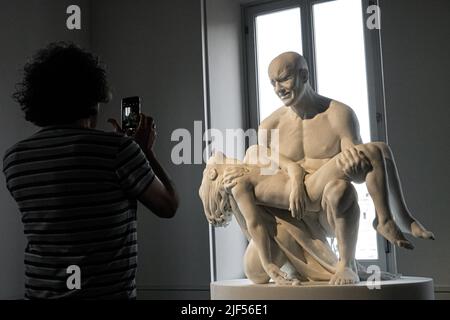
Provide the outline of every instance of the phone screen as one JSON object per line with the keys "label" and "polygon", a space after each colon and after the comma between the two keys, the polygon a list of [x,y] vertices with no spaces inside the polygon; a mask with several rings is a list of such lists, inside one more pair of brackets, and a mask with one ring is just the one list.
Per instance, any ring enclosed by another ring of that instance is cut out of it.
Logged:
{"label": "phone screen", "polygon": [[138,126],[139,120],[139,115],[141,111],[141,99],[137,95],[133,97],[122,98],[122,129],[127,132],[131,131],[134,132]]}

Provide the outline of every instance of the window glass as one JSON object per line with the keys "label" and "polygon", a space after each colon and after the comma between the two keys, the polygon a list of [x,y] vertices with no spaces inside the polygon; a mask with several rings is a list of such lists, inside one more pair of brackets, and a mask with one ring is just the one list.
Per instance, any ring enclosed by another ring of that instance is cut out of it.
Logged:
{"label": "window glass", "polygon": [[[370,131],[367,82],[363,28],[364,24],[362,12],[362,4],[360,0],[337,0],[317,4],[313,6],[316,70],[318,93],[344,103],[354,110],[359,120],[361,135],[363,142],[370,142]],[[356,259],[378,259],[376,233],[372,226],[372,222],[375,217],[375,211],[373,203],[364,184],[355,185],[358,194],[361,216]]]}
{"label": "window glass", "polygon": [[280,99],[276,96],[274,92],[268,76],[268,67],[272,59],[283,52],[292,51],[302,53],[301,20],[300,9],[298,7],[257,16],[255,21],[256,29],[256,45],[258,90],[259,120],[261,121],[282,105]]}

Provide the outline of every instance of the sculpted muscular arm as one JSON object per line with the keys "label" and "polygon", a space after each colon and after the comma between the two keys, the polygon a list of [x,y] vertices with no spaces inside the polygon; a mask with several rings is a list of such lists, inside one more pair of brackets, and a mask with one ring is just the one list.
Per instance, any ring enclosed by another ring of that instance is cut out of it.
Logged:
{"label": "sculpted muscular arm", "polygon": [[331,124],[340,138],[341,154],[337,161],[338,165],[351,180],[355,182],[363,182],[366,174],[371,168],[371,162],[363,152],[355,148],[356,145],[362,144],[362,140],[360,134],[360,127],[356,116],[353,110],[349,107],[335,100],[333,109],[329,117]]}

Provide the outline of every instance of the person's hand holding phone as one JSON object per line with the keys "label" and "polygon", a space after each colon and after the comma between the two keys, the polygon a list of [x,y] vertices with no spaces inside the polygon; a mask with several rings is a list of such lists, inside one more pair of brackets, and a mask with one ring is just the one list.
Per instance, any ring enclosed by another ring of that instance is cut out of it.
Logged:
{"label": "person's hand holding phone", "polygon": [[142,112],[140,115],[139,123],[136,129],[134,136],[135,141],[140,145],[144,152],[151,152],[157,135],[156,129],[156,125],[153,118],[149,116],[145,116]]}
{"label": "person's hand holding phone", "polygon": [[146,153],[151,153],[157,135],[156,130],[156,125],[153,118],[140,113],[138,126],[134,132],[124,130],[118,123],[115,119],[108,119],[108,122],[111,123],[115,131],[128,135],[134,139],[140,146],[142,150]]}

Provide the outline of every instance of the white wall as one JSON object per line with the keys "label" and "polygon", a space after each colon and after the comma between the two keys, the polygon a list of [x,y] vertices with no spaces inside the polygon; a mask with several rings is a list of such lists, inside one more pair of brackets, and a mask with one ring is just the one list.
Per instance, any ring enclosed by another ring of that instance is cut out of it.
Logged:
{"label": "white wall", "polygon": [[[210,128],[220,129],[225,136],[225,129],[232,129],[245,128],[245,123],[243,99],[243,75],[241,39],[241,12],[239,0],[206,0],[206,13],[207,21],[206,25],[207,37],[209,92],[209,109],[211,120]],[[216,268],[215,272],[217,280],[244,278],[242,259],[246,246],[246,240],[234,218],[232,223],[225,228],[213,228],[215,262]],[[245,152],[243,141],[234,148],[231,139],[227,140],[222,151],[229,157],[237,158],[242,160]]]}
{"label": "white wall", "polygon": [[450,82],[450,0],[395,0],[381,0],[381,28],[384,64],[386,99],[388,140],[396,157],[405,193],[406,200],[412,212],[421,222],[435,233],[436,241],[413,240],[416,247],[414,251],[397,250],[397,262],[399,272],[405,275],[427,276],[434,278],[438,297],[450,297],[450,230],[449,197],[450,183],[448,166],[450,157],[449,138],[449,126],[450,112],[448,95]]}
{"label": "white wall", "polygon": [[[48,0],[18,0],[12,1],[0,0],[0,41],[2,45],[0,52],[0,120],[1,135],[0,144],[0,154],[4,154],[5,150],[19,140],[26,138],[37,130],[34,126],[25,121],[19,106],[11,98],[16,83],[21,80],[21,69],[27,60],[38,49],[53,41],[60,40],[69,40],[77,43],[84,47],[89,47],[89,4],[87,0],[60,1]],[[5,187],[4,177],[2,173],[0,187],[0,201],[1,205],[0,224],[0,299],[14,299],[23,297],[23,254],[25,243],[20,217],[16,204]],[[66,7],[72,4],[78,4],[82,9],[82,31],[69,31],[66,27]]]}
{"label": "white wall", "polygon": [[114,98],[112,102],[102,108],[99,125],[104,128],[109,128],[106,122],[107,117],[120,117],[120,99],[125,96],[138,95],[142,97],[143,112],[151,115],[155,118],[158,134],[155,150],[159,158],[177,185],[181,203],[176,217],[171,220],[158,219],[143,208],[139,209],[138,230],[139,252],[139,263],[137,279],[138,298],[209,298],[209,252],[208,227],[198,194],[203,169],[203,165],[173,165],[170,158],[172,147],[176,144],[170,140],[172,131],[178,128],[186,128],[192,132],[195,119],[203,122],[202,45],[200,0],[147,1],[143,0],[94,0],[92,4],[92,35],[93,51],[99,54],[106,64]]}

